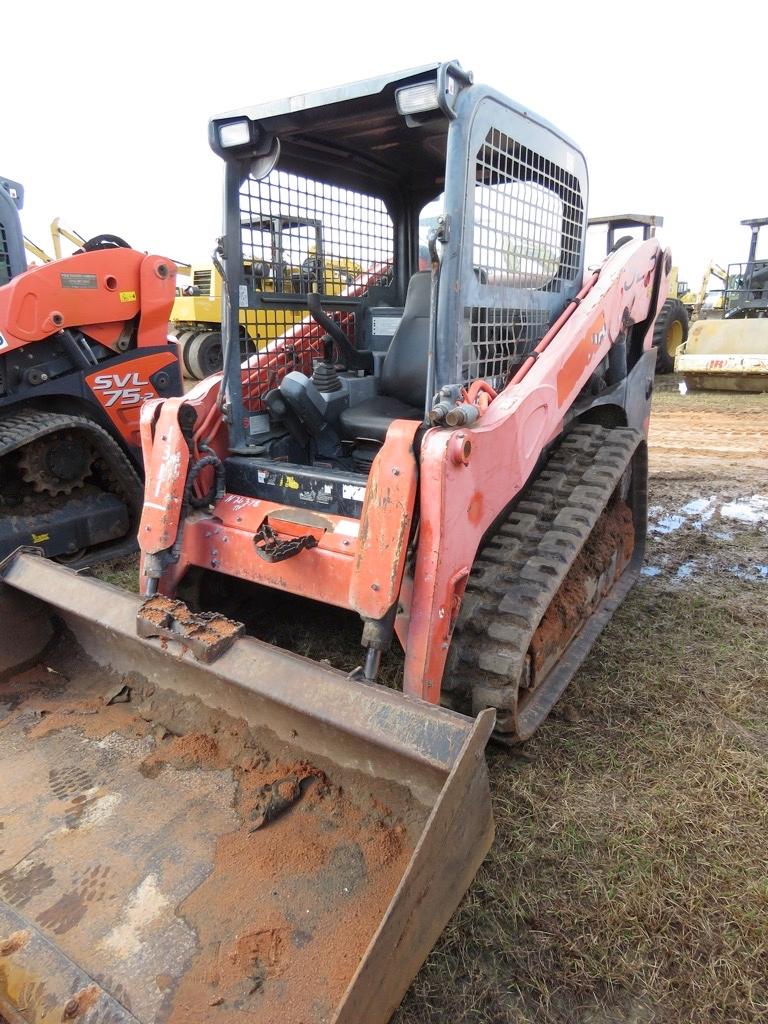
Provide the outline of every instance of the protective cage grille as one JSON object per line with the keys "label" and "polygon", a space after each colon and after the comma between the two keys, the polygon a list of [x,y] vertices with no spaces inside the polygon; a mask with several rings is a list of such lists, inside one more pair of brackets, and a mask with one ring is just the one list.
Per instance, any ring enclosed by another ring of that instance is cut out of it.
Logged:
{"label": "protective cage grille", "polygon": [[465,341],[462,365],[462,381],[465,385],[479,377],[488,380],[496,387],[502,387],[511,371],[524,360],[547,330],[550,322],[550,314],[546,309],[502,308],[480,306],[465,308]]}
{"label": "protective cage grille", "polygon": [[322,357],[321,342],[324,331],[309,317],[306,294],[314,291],[322,296],[324,311],[333,317],[354,344],[358,342],[360,301],[373,290],[388,289],[393,283],[394,229],[384,202],[379,198],[276,170],[263,180],[247,179],[240,190],[241,244],[244,282],[239,289],[241,361],[248,359],[250,372],[242,377],[245,410],[250,416],[248,433],[256,434],[264,427],[262,398],[288,372],[295,369],[311,375],[313,359]]}
{"label": "protective cage grille", "polygon": [[11,278],[11,273],[10,256],[8,248],[6,232],[4,226],[0,223],[0,286],[9,282]]}
{"label": "protective cage grille", "polygon": [[580,273],[584,221],[583,202],[577,178],[549,159],[528,148],[497,128],[490,128],[476,155],[474,196],[469,205],[473,218],[472,253],[475,295],[487,298],[487,304],[465,305],[461,372],[463,384],[480,377],[500,386],[534,348],[563,305],[562,292]]}
{"label": "protective cage grille", "polygon": [[211,269],[205,270],[197,270],[193,271],[193,286],[198,289],[201,294],[211,295],[212,275]]}

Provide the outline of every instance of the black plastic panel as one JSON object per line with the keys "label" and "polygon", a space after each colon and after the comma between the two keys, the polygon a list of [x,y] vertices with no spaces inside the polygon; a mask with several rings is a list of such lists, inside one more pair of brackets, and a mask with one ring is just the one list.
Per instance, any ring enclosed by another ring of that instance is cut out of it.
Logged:
{"label": "black plastic panel", "polygon": [[126,536],[130,527],[127,506],[116,495],[101,492],[81,498],[72,498],[58,508],[34,514],[5,516],[0,521],[0,558],[4,558],[18,547],[24,545],[34,545],[40,547],[48,557],[70,554]]}
{"label": "black plastic panel", "polygon": [[366,486],[366,479],[358,475],[327,469],[282,463],[245,456],[233,456],[225,461],[227,492],[277,502],[289,506],[357,518],[361,515]]}

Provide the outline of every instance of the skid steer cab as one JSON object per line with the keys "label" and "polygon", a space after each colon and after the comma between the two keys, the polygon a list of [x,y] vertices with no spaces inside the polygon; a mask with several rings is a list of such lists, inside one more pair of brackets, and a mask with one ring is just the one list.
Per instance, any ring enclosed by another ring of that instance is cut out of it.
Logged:
{"label": "skid steer cab", "polygon": [[[654,238],[631,241],[608,256],[598,272],[584,275],[588,180],[584,155],[559,130],[449,62],[229,113],[210,122],[210,143],[225,165],[224,231],[215,259],[222,278],[223,369],[182,397],[144,405],[141,429],[147,476],[140,538],[144,595],[195,597],[211,574],[248,581],[260,616],[269,617],[274,589],[353,611],[360,615],[365,680],[374,680],[391,644],[399,641],[405,653],[402,687],[409,695],[474,713],[494,708],[497,735],[513,742],[528,737],[550,710],[640,568],[645,532],[646,438],[654,371],[653,324],[666,295],[671,259]],[[292,235],[289,263],[308,273],[278,274],[274,255],[287,249],[265,224],[312,223],[316,230]],[[148,616],[143,629],[178,637],[180,627],[170,612]],[[267,329],[267,339],[254,350],[253,338]]]}

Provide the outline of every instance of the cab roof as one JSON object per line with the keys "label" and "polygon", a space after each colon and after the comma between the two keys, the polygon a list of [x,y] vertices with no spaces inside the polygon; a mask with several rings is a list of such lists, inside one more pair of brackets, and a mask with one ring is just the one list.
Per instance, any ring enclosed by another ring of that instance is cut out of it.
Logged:
{"label": "cab roof", "polygon": [[400,88],[436,79],[441,63],[431,63],[414,68],[314,92],[301,94],[229,111],[213,118],[212,123],[248,116],[265,134],[278,136],[282,148],[278,168],[312,178],[327,179],[330,170],[334,181],[356,188],[369,188],[375,183],[393,192],[406,185],[411,190],[438,192],[442,188],[449,121],[440,110],[416,128],[410,127],[396,108],[395,93]]}

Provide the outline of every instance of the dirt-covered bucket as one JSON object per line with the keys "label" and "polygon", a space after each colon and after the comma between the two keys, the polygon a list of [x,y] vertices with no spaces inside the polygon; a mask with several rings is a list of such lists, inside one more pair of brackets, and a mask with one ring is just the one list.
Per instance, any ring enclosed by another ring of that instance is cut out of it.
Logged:
{"label": "dirt-covered bucket", "polygon": [[136,636],[140,598],[25,552],[4,564],[0,594],[0,1015],[11,1021],[158,1022],[231,1024],[377,1024],[388,1020],[478,868],[493,838],[484,752],[493,713],[471,720],[241,636],[212,664],[204,665],[179,641]]}

